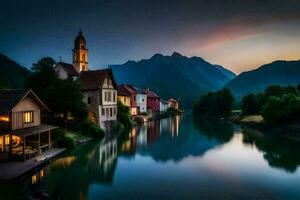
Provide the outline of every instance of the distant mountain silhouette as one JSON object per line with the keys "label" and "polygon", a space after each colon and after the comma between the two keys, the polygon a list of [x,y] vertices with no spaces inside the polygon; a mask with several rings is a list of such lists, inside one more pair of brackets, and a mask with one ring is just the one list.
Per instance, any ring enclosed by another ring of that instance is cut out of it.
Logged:
{"label": "distant mountain silhouette", "polygon": [[208,91],[216,90],[221,88],[232,79],[236,75],[220,66],[214,65],[211,64],[199,57],[193,57],[189,58],[181,55],[175,52],[170,56],[164,56],[160,54],[156,54],[149,59],[144,59],[137,62],[133,61],[129,61],[122,65],[117,65],[111,66],[112,68],[118,84],[125,83],[131,84],[143,88],[150,88],[163,98],[166,99],[170,97],[179,98],[185,107],[191,107],[194,101],[202,94]]}
{"label": "distant mountain silhouette", "polygon": [[31,72],[26,68],[20,65],[11,59],[4,55],[0,53],[0,88],[8,88],[6,87],[13,88],[23,88],[25,85],[25,80],[30,76]]}
{"label": "distant mountain silhouette", "polygon": [[253,93],[260,92],[267,88],[268,86],[273,85],[277,85],[286,86],[290,85],[295,86],[300,83],[300,60],[298,61],[276,61],[272,63],[264,65],[254,70],[248,71],[249,72],[244,72],[237,76],[229,82],[226,86],[227,88],[231,89],[233,93],[236,97],[240,99],[245,95],[249,93]]}

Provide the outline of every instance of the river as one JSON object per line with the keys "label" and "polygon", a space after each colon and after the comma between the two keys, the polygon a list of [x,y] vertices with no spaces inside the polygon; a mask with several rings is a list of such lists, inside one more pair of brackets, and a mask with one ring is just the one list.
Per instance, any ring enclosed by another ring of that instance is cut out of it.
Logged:
{"label": "river", "polygon": [[300,200],[300,173],[298,167],[300,163],[300,143],[260,132],[221,121],[195,121],[191,116],[187,115],[150,122],[142,126],[135,127],[130,133],[121,136],[117,134],[106,138],[101,141],[88,143],[68,151],[52,161],[46,166],[29,175],[24,176],[17,183],[0,183],[0,199],[25,199],[31,197],[45,197],[49,195],[49,199],[118,199],[140,200],[149,199],[232,199],[279,200],[283,199]]}

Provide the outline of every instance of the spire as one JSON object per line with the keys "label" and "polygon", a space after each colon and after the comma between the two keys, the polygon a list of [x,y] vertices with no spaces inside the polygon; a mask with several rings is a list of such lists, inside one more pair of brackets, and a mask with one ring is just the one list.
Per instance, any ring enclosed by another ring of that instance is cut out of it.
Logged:
{"label": "spire", "polygon": [[82,36],[82,30],[80,28],[79,32],[79,36]]}

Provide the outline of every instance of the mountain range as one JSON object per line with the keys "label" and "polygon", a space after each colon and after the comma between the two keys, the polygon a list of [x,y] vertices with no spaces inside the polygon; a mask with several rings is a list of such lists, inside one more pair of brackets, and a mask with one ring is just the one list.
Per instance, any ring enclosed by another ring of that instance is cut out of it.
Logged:
{"label": "mountain range", "polygon": [[290,86],[295,86],[300,84],[300,60],[296,61],[276,61],[269,64],[264,65],[256,69],[250,71],[244,72],[240,74],[230,81],[225,87],[229,88],[239,101],[244,95],[251,93],[255,93],[260,92],[267,88],[267,87],[271,85]]}
{"label": "mountain range", "polygon": [[221,66],[212,64],[199,57],[187,57],[175,52],[170,56],[165,56],[160,54],[156,54],[149,59],[144,59],[137,62],[135,61],[129,61],[124,64],[111,66],[118,84],[127,83],[143,88],[149,88],[156,92],[160,96],[165,99],[172,97],[181,100],[182,105],[185,107],[193,105],[193,102],[203,93],[220,89],[232,79],[235,77],[235,74]]}
{"label": "mountain range", "polygon": [[26,79],[30,76],[31,72],[26,68],[20,65],[11,59],[4,55],[0,53],[0,88],[24,88]]}

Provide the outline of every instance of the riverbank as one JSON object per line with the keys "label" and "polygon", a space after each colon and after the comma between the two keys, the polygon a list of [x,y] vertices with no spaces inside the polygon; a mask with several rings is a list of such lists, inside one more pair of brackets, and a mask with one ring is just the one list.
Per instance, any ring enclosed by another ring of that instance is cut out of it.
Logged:
{"label": "riverbank", "polygon": [[270,134],[274,134],[279,135],[295,140],[300,140],[300,122],[296,121],[288,123],[270,125],[265,123],[261,115],[255,115],[243,116],[235,114],[227,118],[230,121],[235,124],[237,124],[243,127],[244,126],[259,130],[259,131]]}

